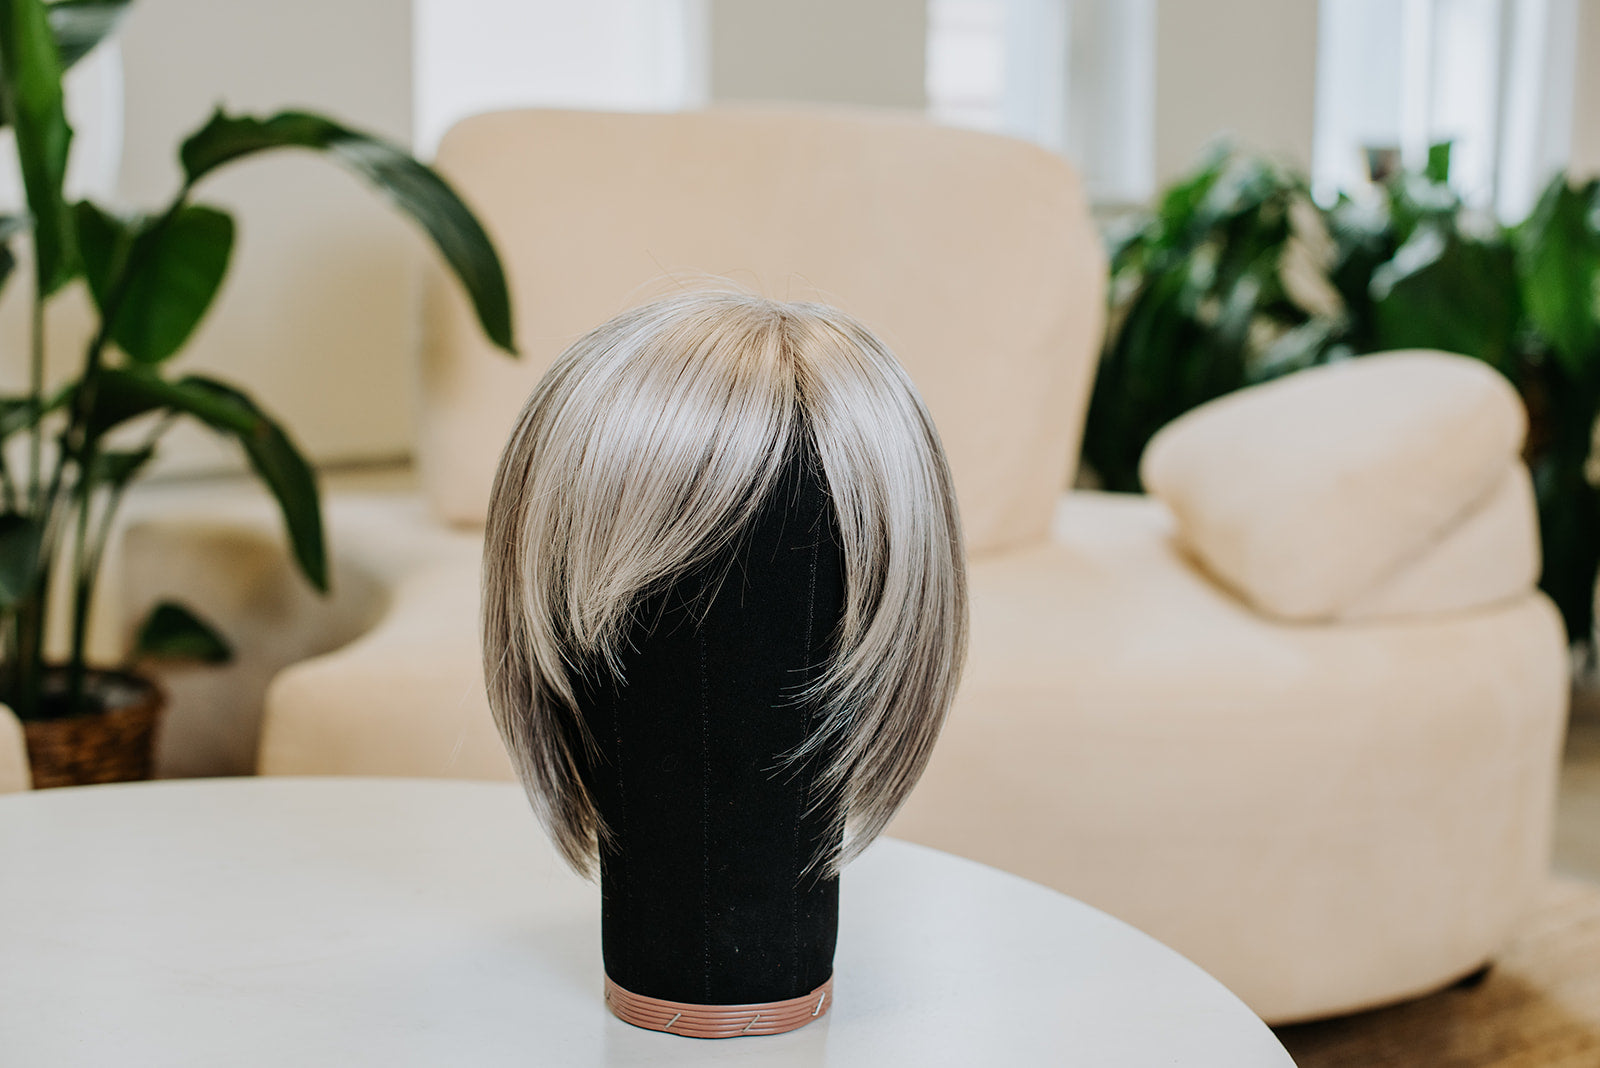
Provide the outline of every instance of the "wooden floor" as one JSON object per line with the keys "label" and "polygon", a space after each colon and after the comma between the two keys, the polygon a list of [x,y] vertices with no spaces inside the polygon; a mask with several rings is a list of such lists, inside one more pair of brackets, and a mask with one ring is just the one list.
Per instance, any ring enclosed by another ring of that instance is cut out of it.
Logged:
{"label": "wooden floor", "polygon": [[1600,886],[1570,880],[1554,883],[1520,937],[1477,984],[1465,984],[1413,1002],[1336,1020],[1280,1028],[1277,1034],[1301,1068],[1600,1068]]}

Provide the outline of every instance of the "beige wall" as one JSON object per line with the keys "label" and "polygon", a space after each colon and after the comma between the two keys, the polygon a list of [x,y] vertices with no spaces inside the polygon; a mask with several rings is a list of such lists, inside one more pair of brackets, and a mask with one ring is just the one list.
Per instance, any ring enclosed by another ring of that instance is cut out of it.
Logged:
{"label": "beige wall", "polygon": [[[238,381],[285,420],[296,436],[322,462],[397,457],[410,450],[414,265],[425,247],[410,227],[345,173],[305,152],[287,152],[240,163],[201,184],[197,196],[235,210],[240,232],[224,292],[182,357],[180,366]],[[129,205],[153,206],[171,195],[177,179],[176,146],[183,135],[203,123],[215,103],[263,114],[287,106],[312,107],[405,143],[410,136],[410,4],[394,0],[290,0],[261,4],[191,0],[141,0],[133,6],[122,33],[126,86],[126,142],[121,187]],[[175,463],[189,469],[233,462],[232,453],[198,430],[172,442]]]}
{"label": "beige wall", "polygon": [[1575,175],[1586,177],[1600,176],[1600,2],[1586,0],[1578,6],[1578,32],[1575,99],[1573,113],[1570,172]]}
{"label": "beige wall", "polygon": [[1281,155],[1307,169],[1310,165],[1315,94],[1317,0],[1159,0],[1157,15],[1155,147],[1154,168],[1158,187],[1192,167],[1212,139],[1224,133],[1254,148]]}
{"label": "beige wall", "polygon": [[926,0],[711,0],[710,90],[713,101],[764,100],[850,103],[918,109],[925,105]]}

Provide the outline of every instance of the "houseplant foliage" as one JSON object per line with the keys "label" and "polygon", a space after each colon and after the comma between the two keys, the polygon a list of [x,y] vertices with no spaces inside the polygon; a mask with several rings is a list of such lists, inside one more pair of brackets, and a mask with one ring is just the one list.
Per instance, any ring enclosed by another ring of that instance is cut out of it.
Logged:
{"label": "houseplant foliage", "polygon": [[1470,355],[1491,364],[1516,386],[1529,408],[1531,430],[1526,452],[1537,490],[1544,564],[1541,586],[1559,606],[1574,642],[1589,642],[1600,545],[1600,502],[1591,455],[1600,398],[1600,181],[1574,187],[1563,174],[1552,179],[1528,218],[1512,227],[1466,206],[1448,183],[1450,146],[1434,146],[1424,171],[1398,173],[1372,189],[1342,195],[1326,209],[1312,201],[1305,178],[1272,161],[1221,148],[1165,194],[1154,211],[1136,218],[1112,244],[1111,317],[1085,436],[1085,457],[1109,490],[1137,491],[1139,454],[1155,431],[1182,412],[1221,394],[1315,364],[1391,349],[1430,348]]}
{"label": "houseplant foliage", "polygon": [[[63,187],[72,135],[63,106],[62,74],[114,29],[129,0],[0,0],[0,117],[14,132],[26,200],[26,213],[0,219],[0,285],[18,264],[10,242],[26,239],[32,249],[32,321],[28,390],[0,400],[0,697],[26,722],[95,711],[99,703],[85,648],[89,612],[113,517],[127,487],[152,458],[163,434],[177,421],[191,419],[235,441],[280,510],[294,558],[310,584],[323,591],[329,582],[316,475],[283,427],[244,392],[215,378],[174,373],[169,367],[212,303],[226,274],[236,232],[228,212],[196,200],[197,189],[217,170],[262,152],[290,148],[310,150],[354,172],[424,230],[461,282],[489,339],[512,352],[511,311],[502,267],[482,226],[443,180],[399,147],[318,115],[294,111],[261,118],[218,113],[181,144],[182,183],[168,204],[149,214],[124,214],[87,201],[69,202]],[[75,374],[63,385],[46,388],[44,308],[73,284],[85,284],[97,314],[96,328]],[[139,629],[139,653],[219,660],[227,655],[226,643],[192,612],[167,602]],[[44,643],[53,573],[70,568],[70,649],[65,665],[47,664]]]}

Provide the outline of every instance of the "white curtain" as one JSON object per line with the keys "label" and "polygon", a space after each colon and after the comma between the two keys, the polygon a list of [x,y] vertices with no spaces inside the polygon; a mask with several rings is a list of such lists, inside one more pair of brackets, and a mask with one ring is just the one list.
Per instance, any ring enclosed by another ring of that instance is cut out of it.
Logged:
{"label": "white curtain", "polygon": [[1431,143],[1452,141],[1451,182],[1470,204],[1497,210],[1505,219],[1521,218],[1549,177],[1565,163],[1570,145],[1577,36],[1577,0],[1321,0],[1313,177],[1319,198],[1330,199],[1340,190],[1356,189],[1367,177],[1366,151],[1370,149],[1397,149],[1407,167],[1421,167]]}
{"label": "white curtain", "polygon": [[930,115],[937,121],[1007,133],[1064,153],[1077,164],[1092,197],[1101,202],[1139,202],[1152,192],[1154,119],[1156,0],[928,0],[927,87]]}

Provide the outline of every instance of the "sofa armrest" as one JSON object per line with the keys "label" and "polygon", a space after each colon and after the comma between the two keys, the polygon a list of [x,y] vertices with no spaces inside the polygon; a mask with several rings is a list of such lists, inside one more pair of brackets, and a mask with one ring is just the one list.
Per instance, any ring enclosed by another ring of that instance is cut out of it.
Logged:
{"label": "sofa armrest", "polygon": [[1320,367],[1219,398],[1176,419],[1153,438],[1140,467],[1145,486],[1173,511],[1180,543],[1219,582],[1264,614],[1288,620],[1319,621],[1426,613],[1490,603],[1530,588],[1539,566],[1531,489],[1518,457],[1527,422],[1519,397],[1505,379],[1482,362],[1432,351],[1373,355]]}
{"label": "sofa armrest", "polygon": [[379,624],[344,648],[290,667],[276,677],[266,695],[259,764],[261,774],[351,774],[512,780],[512,768],[492,721],[483,684],[478,633],[478,564],[472,555],[410,574],[397,586]]}
{"label": "sofa armrest", "polygon": [[254,485],[215,487],[161,488],[134,503],[104,584],[118,603],[105,605],[121,630],[122,644],[153,604],[169,597],[191,606],[226,636],[235,650],[232,662],[223,666],[155,668],[170,700],[158,740],[157,773],[163,776],[250,774],[256,770],[264,696],[272,680],[287,667],[354,643],[384,619],[396,589],[415,571],[456,555],[476,556],[479,536],[450,530],[434,521],[413,492],[329,493],[324,506],[332,579],[330,594],[318,595],[302,578],[288,553],[276,508]]}

